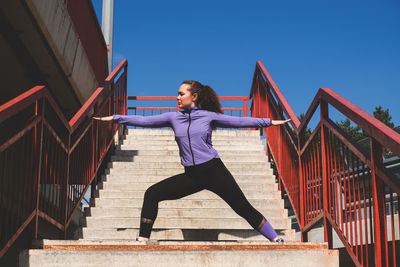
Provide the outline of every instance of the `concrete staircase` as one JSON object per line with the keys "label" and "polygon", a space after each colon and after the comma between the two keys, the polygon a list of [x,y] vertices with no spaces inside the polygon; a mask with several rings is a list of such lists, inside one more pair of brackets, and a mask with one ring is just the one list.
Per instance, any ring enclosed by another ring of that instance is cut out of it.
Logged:
{"label": "concrete staircase", "polygon": [[[98,198],[92,200],[91,207],[86,210],[87,219],[84,223],[83,234],[83,239],[98,239],[98,231],[102,231],[102,238],[120,238],[135,239],[138,233],[141,207],[145,190],[152,184],[175,174],[181,174],[184,170],[180,163],[178,148],[171,130],[136,130],[130,130],[120,149],[115,153],[109,166],[109,173],[105,176],[97,194]],[[287,240],[294,239],[294,234],[282,199],[267,159],[257,131],[237,131],[221,130],[213,133],[213,144],[225,164],[235,178],[249,200]],[[158,240],[236,240],[240,239],[265,240],[265,238],[252,229],[250,225],[233,211],[225,202],[212,192],[203,191],[179,200],[161,202],[158,215],[151,238]]]}
{"label": "concrete staircase", "polygon": [[[213,144],[221,158],[236,180],[248,199],[268,220],[277,231],[287,242],[283,244],[274,244],[269,242],[231,209],[225,202],[212,192],[203,191],[178,200],[160,202],[158,216],[154,226],[150,242],[146,244],[133,241],[138,235],[141,207],[145,190],[151,185],[161,180],[184,171],[180,163],[178,148],[171,130],[151,130],[135,129],[130,131],[123,143],[117,150],[94,198],[85,210],[86,217],[82,221],[82,230],[80,240],[62,241],[41,240],[34,243],[35,250],[24,251],[21,255],[21,263],[28,257],[30,266],[41,266],[46,258],[58,259],[60,264],[50,261],[55,266],[63,266],[62,261],[76,262],[76,266],[137,266],[263,266],[276,266],[284,264],[301,266],[321,266],[321,260],[327,266],[338,266],[338,255],[336,251],[328,250],[326,244],[300,243],[294,240],[294,233],[272,171],[265,155],[258,131],[217,130],[213,134]],[[313,265],[306,258],[311,256],[316,260]],[[298,260],[304,257],[304,265]]]}

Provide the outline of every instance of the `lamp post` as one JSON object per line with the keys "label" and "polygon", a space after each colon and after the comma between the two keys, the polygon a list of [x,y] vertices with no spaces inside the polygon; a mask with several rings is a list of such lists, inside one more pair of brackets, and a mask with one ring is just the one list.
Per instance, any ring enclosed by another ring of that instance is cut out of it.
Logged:
{"label": "lamp post", "polygon": [[112,64],[113,42],[113,29],[114,7],[114,0],[103,0],[102,15],[102,28],[103,36],[104,36],[107,47],[108,67],[108,72],[109,74],[112,70]]}

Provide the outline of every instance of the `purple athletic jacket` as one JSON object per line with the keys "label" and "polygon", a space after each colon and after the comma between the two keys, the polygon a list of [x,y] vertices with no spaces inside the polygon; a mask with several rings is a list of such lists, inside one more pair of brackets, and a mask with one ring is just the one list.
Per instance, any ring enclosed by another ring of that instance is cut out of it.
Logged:
{"label": "purple athletic jacket", "polygon": [[168,112],[163,114],[151,116],[119,115],[113,115],[113,120],[118,123],[144,127],[171,127],[175,134],[175,139],[179,147],[182,166],[192,166],[206,162],[214,158],[219,157],[217,152],[212,146],[212,129],[216,127],[224,128],[240,128],[263,127],[267,127],[271,125],[271,120],[267,118],[235,117],[200,109],[196,107],[175,112]]}

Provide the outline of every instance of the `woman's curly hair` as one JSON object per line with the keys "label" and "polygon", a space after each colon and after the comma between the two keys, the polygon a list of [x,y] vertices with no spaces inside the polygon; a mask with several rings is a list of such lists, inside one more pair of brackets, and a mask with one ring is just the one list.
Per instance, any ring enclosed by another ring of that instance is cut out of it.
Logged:
{"label": "woman's curly hair", "polygon": [[221,109],[221,105],[219,101],[218,97],[216,93],[210,86],[201,84],[200,82],[193,80],[187,80],[182,82],[182,84],[186,84],[190,85],[189,91],[190,91],[192,95],[196,92],[198,94],[198,98],[196,104],[201,109],[219,113],[223,113]]}

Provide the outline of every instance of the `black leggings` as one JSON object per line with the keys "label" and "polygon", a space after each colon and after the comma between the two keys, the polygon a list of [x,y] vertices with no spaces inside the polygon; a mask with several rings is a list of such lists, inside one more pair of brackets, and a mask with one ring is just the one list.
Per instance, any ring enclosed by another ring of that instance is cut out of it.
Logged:
{"label": "black leggings", "polygon": [[181,198],[205,189],[212,191],[222,198],[236,213],[245,219],[254,229],[258,229],[264,218],[262,214],[255,209],[248,201],[231,174],[219,158],[215,158],[207,162],[195,166],[185,167],[185,173],[176,175],[161,181],[153,185],[146,190],[141,215],[141,219],[140,236],[149,238],[153,224],[157,216],[158,210],[158,202],[165,200],[173,200]]}

